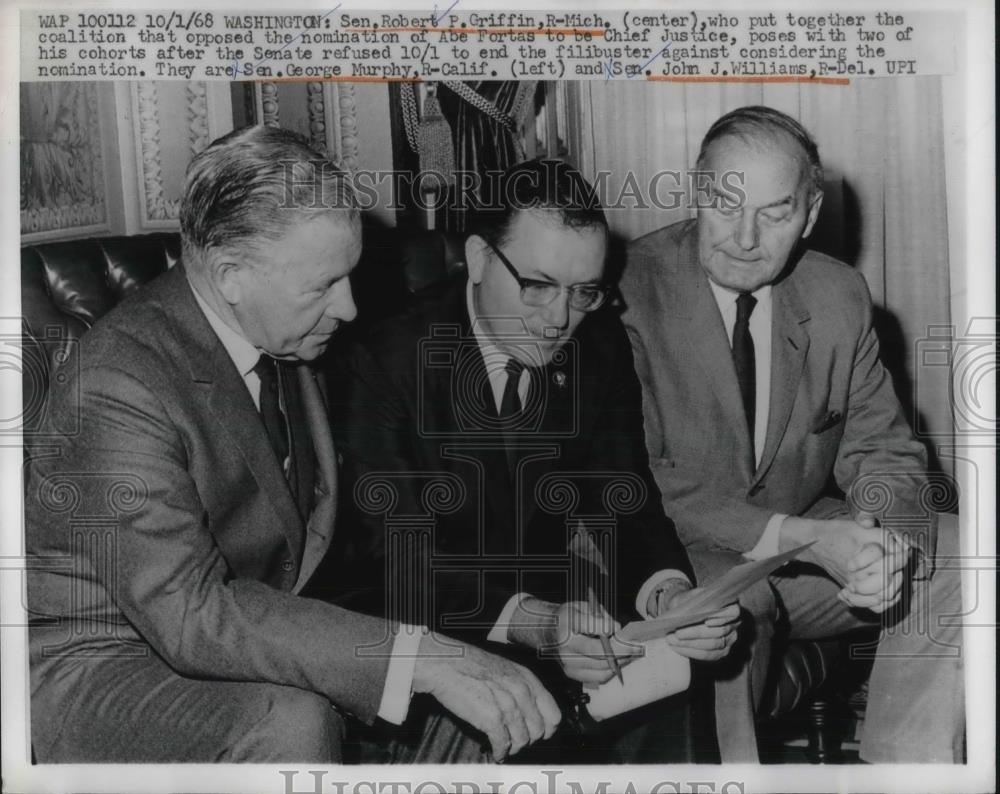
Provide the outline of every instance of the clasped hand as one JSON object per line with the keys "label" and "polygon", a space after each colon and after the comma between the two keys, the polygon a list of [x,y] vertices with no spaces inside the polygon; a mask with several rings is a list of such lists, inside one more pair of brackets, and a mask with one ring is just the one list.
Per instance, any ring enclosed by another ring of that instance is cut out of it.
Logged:
{"label": "clasped hand", "polygon": [[844,587],[837,596],[849,606],[868,609],[878,613],[884,612],[896,604],[901,597],[904,580],[904,573],[910,558],[910,546],[896,534],[877,527],[875,517],[866,513],[860,513],[854,518],[816,520],[793,518],[786,518],[781,530],[784,536],[787,526],[796,538],[793,542],[814,540],[814,544],[803,554],[802,559],[819,565]]}

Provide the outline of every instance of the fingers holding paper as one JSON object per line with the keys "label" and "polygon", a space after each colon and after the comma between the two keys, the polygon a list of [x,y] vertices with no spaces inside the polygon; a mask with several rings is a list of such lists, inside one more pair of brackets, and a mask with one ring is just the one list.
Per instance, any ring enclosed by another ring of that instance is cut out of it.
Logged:
{"label": "fingers holding paper", "polygon": [[557,647],[560,663],[566,676],[574,680],[590,684],[600,684],[609,680],[615,673],[600,636],[610,637],[609,648],[621,667],[643,653],[641,646],[625,643],[613,635],[622,628],[601,606],[596,612],[586,601],[574,601],[561,604],[557,613],[559,624],[558,633],[559,643]]}
{"label": "fingers holding paper", "polygon": [[[681,628],[667,635],[667,641],[678,654],[702,661],[713,661],[724,657],[729,653],[737,638],[740,619],[740,609],[738,604],[730,604],[701,622]],[[698,593],[698,588],[676,596],[671,606],[676,607],[689,598],[696,598]]]}
{"label": "fingers holding paper", "polygon": [[740,612],[736,602],[747,589],[811,547],[816,541],[810,541],[804,544],[787,549],[776,555],[759,560],[751,560],[736,566],[706,586],[690,589],[686,581],[680,584],[674,579],[663,585],[651,594],[647,603],[647,620],[630,622],[621,632],[621,636],[630,641],[644,641],[666,636],[669,644],[678,654],[701,660],[714,660],[726,655],[736,641]]}

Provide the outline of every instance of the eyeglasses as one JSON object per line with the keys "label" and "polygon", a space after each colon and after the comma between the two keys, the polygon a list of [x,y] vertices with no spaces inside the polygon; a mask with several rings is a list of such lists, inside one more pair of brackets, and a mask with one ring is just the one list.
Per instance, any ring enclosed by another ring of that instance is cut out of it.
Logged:
{"label": "eyeglasses", "polygon": [[603,305],[609,296],[611,289],[608,285],[593,283],[578,284],[566,287],[561,285],[522,277],[505,255],[493,243],[485,242],[497,256],[520,287],[520,299],[526,306],[539,307],[550,305],[565,289],[569,294],[569,306],[576,310],[586,312],[595,311]]}

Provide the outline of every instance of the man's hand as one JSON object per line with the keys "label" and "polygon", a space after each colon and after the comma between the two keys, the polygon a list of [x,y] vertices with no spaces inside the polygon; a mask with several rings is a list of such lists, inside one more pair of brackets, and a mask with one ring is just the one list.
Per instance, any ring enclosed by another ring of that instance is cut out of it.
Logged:
{"label": "man's hand", "polygon": [[800,559],[820,566],[844,587],[838,596],[850,606],[884,612],[897,602],[902,592],[903,572],[909,558],[909,547],[889,532],[877,527],[874,517],[861,512],[855,520],[850,518],[819,520],[791,517],[784,519],[779,540],[779,549],[783,551],[811,541],[816,542],[803,553]]}
{"label": "man's hand", "polygon": [[896,604],[901,596],[905,570],[910,560],[910,547],[893,533],[885,531],[883,544],[868,543],[846,564],[851,577],[839,597],[851,606],[868,609],[881,614]]}
{"label": "man's hand", "polygon": [[467,644],[445,639],[431,633],[422,638],[413,677],[413,692],[427,692],[454,714],[485,733],[491,745],[494,761],[500,761],[509,754],[515,754],[529,743],[552,736],[561,718],[561,714],[556,702],[531,671],[516,663]]}
{"label": "man's hand", "polygon": [[[599,634],[612,635],[622,627],[601,607],[599,613],[594,613],[587,602],[577,601],[556,604],[533,598],[525,598],[512,618],[509,636],[512,642],[543,650],[555,650],[564,673],[570,679],[593,685],[604,683],[613,676],[614,672],[605,654]],[[642,647],[625,643],[611,635],[610,641],[611,648],[620,665],[624,666],[643,652]]]}
{"label": "man's hand", "polygon": [[[727,655],[735,642],[740,619],[740,610],[738,604],[730,604],[701,623],[684,627],[667,635],[668,642],[678,654],[701,661],[715,661]],[[656,591],[651,595],[648,610],[651,617],[656,617],[682,605],[686,601],[698,596],[700,589],[678,588]]]}

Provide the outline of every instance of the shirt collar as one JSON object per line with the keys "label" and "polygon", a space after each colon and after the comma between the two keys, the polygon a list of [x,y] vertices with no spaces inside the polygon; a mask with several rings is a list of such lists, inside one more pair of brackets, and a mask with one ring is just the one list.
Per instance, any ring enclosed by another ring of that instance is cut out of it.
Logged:
{"label": "shirt collar", "polygon": [[[736,300],[741,293],[721,286],[709,278],[709,284],[716,302],[721,312],[725,313],[735,306]],[[750,294],[757,300],[756,309],[764,309],[770,306],[772,291],[772,284],[765,284]]]}
{"label": "shirt collar", "polygon": [[202,297],[194,286],[189,280],[189,285],[200,308],[242,377],[246,376],[256,365],[261,355],[260,351],[251,343],[226,324],[212,308]]}

